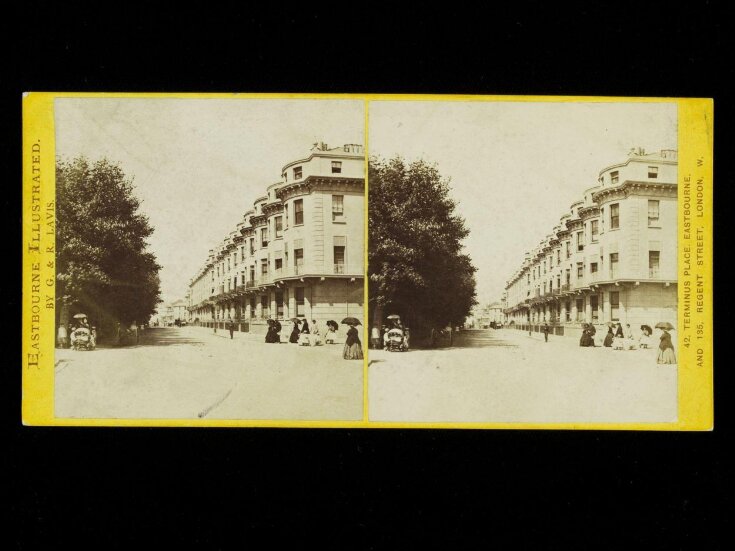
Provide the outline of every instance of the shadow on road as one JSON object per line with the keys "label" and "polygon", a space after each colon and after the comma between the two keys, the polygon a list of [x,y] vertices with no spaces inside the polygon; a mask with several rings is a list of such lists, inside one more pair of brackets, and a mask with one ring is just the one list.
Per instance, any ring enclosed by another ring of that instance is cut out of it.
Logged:
{"label": "shadow on road", "polygon": [[[517,348],[518,345],[504,338],[503,334],[497,330],[488,329],[488,330],[477,329],[473,330],[465,330],[454,334],[452,345],[442,346],[437,346],[434,350],[448,350],[474,348],[489,348],[498,347]],[[425,350],[432,350],[430,347]]]}

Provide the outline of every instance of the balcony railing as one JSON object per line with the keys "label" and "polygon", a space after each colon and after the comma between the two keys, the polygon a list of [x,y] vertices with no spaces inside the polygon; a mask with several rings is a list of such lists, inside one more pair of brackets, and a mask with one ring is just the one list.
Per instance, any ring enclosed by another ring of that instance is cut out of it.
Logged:
{"label": "balcony railing", "polygon": [[345,272],[345,265],[342,263],[335,263],[334,266],[334,273],[337,274],[344,274]]}

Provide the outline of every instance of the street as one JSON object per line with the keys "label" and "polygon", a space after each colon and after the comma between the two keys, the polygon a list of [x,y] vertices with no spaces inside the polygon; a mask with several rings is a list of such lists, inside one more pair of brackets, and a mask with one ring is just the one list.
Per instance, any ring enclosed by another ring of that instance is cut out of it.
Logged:
{"label": "street", "polygon": [[510,329],[467,330],[456,336],[453,347],[433,350],[412,350],[405,353],[369,350],[368,386],[369,421],[419,422],[598,423],[671,422],[677,419],[677,365],[656,365],[657,349],[618,351],[607,348],[580,348],[575,338],[550,336],[547,344],[540,333],[530,337],[528,333]]}
{"label": "street", "polygon": [[342,360],[342,344],[303,348],[292,344],[265,344],[262,336],[237,333],[232,341],[226,332],[194,327],[148,328],[138,345],[118,348],[99,348],[93,351],[56,350],[55,373],[55,416],[61,418],[313,420],[362,420],[363,362]]}

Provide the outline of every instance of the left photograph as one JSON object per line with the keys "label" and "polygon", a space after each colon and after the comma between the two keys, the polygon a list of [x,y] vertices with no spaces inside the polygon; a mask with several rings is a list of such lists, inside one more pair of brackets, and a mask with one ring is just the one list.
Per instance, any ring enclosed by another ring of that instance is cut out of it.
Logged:
{"label": "left photograph", "polygon": [[96,97],[55,99],[56,273],[54,416],[61,419],[190,419],[308,421],[359,421],[363,419],[365,204],[364,104],[363,100],[309,99]]}

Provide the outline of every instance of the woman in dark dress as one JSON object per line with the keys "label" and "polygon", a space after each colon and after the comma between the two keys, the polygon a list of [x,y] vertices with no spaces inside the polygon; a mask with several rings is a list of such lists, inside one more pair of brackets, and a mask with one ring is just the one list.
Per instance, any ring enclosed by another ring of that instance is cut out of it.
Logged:
{"label": "woman in dark dress", "polygon": [[613,332],[611,327],[610,327],[606,336],[604,340],[603,345],[605,347],[612,347],[612,345],[614,338]]}
{"label": "woman in dark dress", "polygon": [[265,340],[266,343],[276,343],[280,341],[279,336],[277,330],[275,321],[269,319],[267,323],[268,323],[268,328]]}
{"label": "woman in dark dress", "polygon": [[310,338],[310,330],[308,322],[305,318],[302,325],[300,334],[297,341],[299,345],[306,346],[310,346],[311,343]]}
{"label": "woman in dark dress", "polygon": [[349,325],[350,328],[347,332],[347,339],[346,339],[343,351],[343,358],[350,360],[363,360],[363,353],[358,331],[354,325]]}
{"label": "woman in dark dress", "polygon": [[298,343],[299,337],[300,332],[298,324],[298,320],[293,322],[294,323],[292,331],[289,338],[289,342],[292,343]]}
{"label": "woman in dark dress", "polygon": [[671,335],[664,329],[660,338],[660,342],[657,360],[657,364],[676,364],[676,359],[672,342]]}

